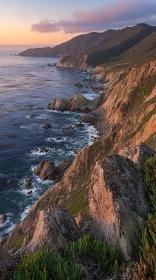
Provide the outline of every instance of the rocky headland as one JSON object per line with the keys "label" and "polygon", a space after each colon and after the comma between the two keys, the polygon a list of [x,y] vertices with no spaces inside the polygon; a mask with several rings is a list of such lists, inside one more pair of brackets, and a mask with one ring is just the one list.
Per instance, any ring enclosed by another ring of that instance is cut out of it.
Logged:
{"label": "rocky headland", "polygon": [[[103,68],[102,66],[93,69],[89,68],[88,71],[101,81],[104,86],[103,91],[92,101],[88,101],[81,93],[67,99],[59,98],[52,101],[48,106],[49,110],[69,111],[73,112],[77,111],[83,113],[79,122],[87,122],[94,125],[99,133],[99,138],[93,145],[86,147],[77,154],[72,164],[63,164],[57,167],[51,162],[42,162],[35,172],[43,179],[55,175],[57,168],[62,171],[62,179],[48,190],[33,207],[22,222],[16,226],[9,236],[2,239],[3,251],[0,260],[0,268],[5,262],[5,268],[9,259],[4,250],[8,250],[13,257],[19,257],[26,253],[31,254],[39,250],[52,249],[56,254],[61,256],[69,242],[76,242],[86,234],[91,238],[104,241],[120,251],[122,261],[139,261],[139,247],[141,240],[141,233],[152,207],[146,198],[145,189],[145,183],[142,170],[146,161],[152,157],[155,159],[156,153],[156,59],[139,66],[123,68],[114,71],[114,67]],[[82,279],[133,279],[132,276],[124,276],[123,272],[117,270],[114,278],[99,278],[87,276],[89,272],[88,265],[83,265],[86,271]],[[83,59],[78,66],[76,59],[69,65],[66,60],[61,59],[57,67],[87,69]],[[82,264],[78,258],[74,261]],[[153,279],[144,277],[135,279]],[[156,185],[154,178],[152,187]]]}

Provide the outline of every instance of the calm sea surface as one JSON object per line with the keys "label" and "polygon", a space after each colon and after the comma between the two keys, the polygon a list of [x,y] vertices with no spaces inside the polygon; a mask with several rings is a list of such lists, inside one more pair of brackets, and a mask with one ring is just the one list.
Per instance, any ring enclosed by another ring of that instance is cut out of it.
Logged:
{"label": "calm sea surface", "polygon": [[[85,124],[84,127],[75,126],[80,118],[80,113],[63,113],[47,110],[47,104],[53,99],[59,97],[68,97],[83,90],[76,89],[74,85],[77,80],[83,83],[87,91],[86,97],[92,100],[95,96],[88,81],[82,80],[87,78],[87,74],[71,70],[64,70],[53,67],[49,67],[47,63],[55,63],[59,60],[56,58],[36,58],[15,56],[13,52],[0,50],[0,214],[8,214],[8,219],[4,224],[0,224],[0,237],[9,233],[16,223],[22,220],[30,208],[39,198],[54,182],[50,181],[41,181],[38,177],[33,174],[33,169],[39,164],[42,159],[46,159],[53,160],[56,164],[65,159],[74,159],[75,152],[92,143],[93,137],[96,133],[95,129]],[[32,195],[28,195],[28,190],[23,190],[26,177],[32,179]],[[48,130],[42,130],[42,124],[46,122],[53,124],[52,128]],[[36,148],[48,147],[50,150],[47,154],[39,153]],[[62,127],[66,125],[73,125],[73,129],[69,131],[63,131]],[[36,114],[36,118],[31,119],[30,116]],[[63,138],[59,141],[55,140],[59,136]]]}

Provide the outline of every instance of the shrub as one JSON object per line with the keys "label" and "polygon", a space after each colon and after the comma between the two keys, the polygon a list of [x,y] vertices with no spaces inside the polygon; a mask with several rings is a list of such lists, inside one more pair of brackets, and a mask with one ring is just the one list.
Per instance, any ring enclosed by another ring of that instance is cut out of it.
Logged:
{"label": "shrub", "polygon": [[39,251],[32,255],[27,255],[23,257],[22,262],[18,265],[15,273],[14,280],[48,280],[52,279],[57,280],[80,280],[82,279],[80,267],[78,264],[68,263],[60,257],[56,257],[54,253],[51,251],[43,252]]}
{"label": "shrub", "polygon": [[109,246],[106,241],[102,240],[91,239],[88,235],[84,236],[77,241],[79,242],[71,242],[67,245],[64,253],[66,258],[71,261],[72,261],[77,257],[82,258],[86,257],[90,257],[92,259],[96,259],[100,264],[102,270],[107,274],[112,274],[118,271],[120,262],[120,255],[118,250],[113,247]]}

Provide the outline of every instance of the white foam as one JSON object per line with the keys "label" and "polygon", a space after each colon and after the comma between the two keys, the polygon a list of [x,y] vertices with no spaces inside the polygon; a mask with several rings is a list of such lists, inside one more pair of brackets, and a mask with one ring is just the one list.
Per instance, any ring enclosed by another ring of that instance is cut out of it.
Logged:
{"label": "white foam", "polygon": [[41,148],[37,149],[31,150],[31,154],[29,156],[31,157],[38,156],[36,157],[46,155],[51,152],[55,150],[55,148],[49,148],[47,147],[45,148],[50,150],[46,152],[41,152]]}
{"label": "white foam", "polygon": [[49,137],[45,139],[47,140],[45,141],[50,142],[61,142],[59,143],[64,142],[67,140],[67,137],[64,137],[61,139],[56,140],[58,139],[53,137]]}

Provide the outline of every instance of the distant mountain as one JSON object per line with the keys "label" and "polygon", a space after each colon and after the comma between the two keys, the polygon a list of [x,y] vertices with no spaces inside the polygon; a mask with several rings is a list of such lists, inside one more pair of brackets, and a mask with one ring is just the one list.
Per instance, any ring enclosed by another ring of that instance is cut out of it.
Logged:
{"label": "distant mountain", "polygon": [[92,66],[96,66],[101,64],[105,62],[120,61],[127,61],[135,59],[144,56],[152,56],[156,55],[156,27],[147,25],[143,23],[144,24],[139,24],[133,27],[127,27],[123,29],[115,30],[108,30],[102,33],[93,32],[91,33],[80,35],[66,42],[52,48],[49,47],[45,48],[39,48],[29,49],[19,54],[19,55],[24,56],[45,56],[50,57],[54,56],[61,57],[67,57],[65,60],[66,62],[74,59],[78,60],[82,60],[82,57],[85,56],[85,64]]}

